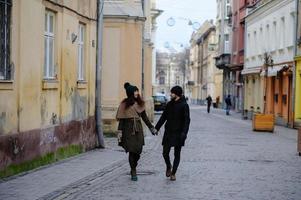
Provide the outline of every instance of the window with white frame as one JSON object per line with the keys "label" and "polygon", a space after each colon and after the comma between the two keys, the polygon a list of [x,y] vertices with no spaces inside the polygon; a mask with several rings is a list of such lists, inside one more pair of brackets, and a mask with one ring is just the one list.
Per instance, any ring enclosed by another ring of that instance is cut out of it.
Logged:
{"label": "window with white frame", "polygon": [[80,81],[85,80],[85,66],[84,68],[85,62],[85,43],[85,25],[80,23],[78,27],[78,80]]}
{"label": "window with white frame", "polygon": [[273,32],[274,38],[272,36],[271,40],[273,38],[272,43],[273,44],[273,48],[271,49],[276,50],[277,49],[278,39],[277,24],[277,23],[275,20],[273,23]]}
{"label": "window with white frame", "polygon": [[225,34],[224,37],[225,37],[224,44],[224,49],[225,53],[229,53],[230,51],[230,41],[229,34]]}
{"label": "window with white frame", "polygon": [[265,50],[264,45],[263,41],[264,41],[263,29],[264,28],[260,27],[260,36],[259,40],[260,50],[260,54],[263,54],[264,52],[264,48]]}
{"label": "window with white frame", "polygon": [[46,10],[45,15],[45,24],[44,43],[44,79],[54,79],[55,77],[55,13],[48,10]]}
{"label": "window with white frame", "polygon": [[10,37],[11,13],[12,1],[10,0],[0,0],[0,80],[8,80],[12,78],[11,76],[10,55]]}
{"label": "window with white frame", "polygon": [[229,16],[231,13],[231,7],[230,0],[226,0],[226,7],[225,14],[225,18],[229,18]]}
{"label": "window with white frame", "polygon": [[286,35],[286,25],[285,18],[284,15],[281,19],[281,25],[280,33],[281,35],[280,40],[281,46],[279,47],[283,48],[285,47]]}

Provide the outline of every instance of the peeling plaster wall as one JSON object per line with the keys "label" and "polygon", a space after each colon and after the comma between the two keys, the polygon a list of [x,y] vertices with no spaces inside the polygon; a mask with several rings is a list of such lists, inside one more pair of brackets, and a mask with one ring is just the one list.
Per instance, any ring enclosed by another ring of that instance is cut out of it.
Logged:
{"label": "peeling plaster wall", "polygon": [[[47,1],[25,0],[27,1],[13,1],[11,31],[11,61],[14,65],[13,74],[13,80],[8,82],[0,82],[0,169],[11,163],[18,163],[55,150],[59,147],[71,144],[81,144],[85,148],[90,149],[96,146],[94,114],[95,110],[95,77],[96,55],[96,0],[52,1],[65,6],[60,6]],[[45,9],[55,12],[55,62],[56,80],[43,80],[44,50]],[[78,82],[77,77],[78,43],[71,40],[72,33],[78,35],[78,27],[79,23],[85,24],[85,53],[84,57],[85,75],[85,81]],[[68,134],[68,139],[61,139]],[[75,10],[79,15],[71,10]]]}

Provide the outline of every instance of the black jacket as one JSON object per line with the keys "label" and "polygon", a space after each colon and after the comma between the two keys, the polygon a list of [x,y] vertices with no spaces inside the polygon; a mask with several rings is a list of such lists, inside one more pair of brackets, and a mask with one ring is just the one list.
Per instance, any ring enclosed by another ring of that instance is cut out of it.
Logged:
{"label": "black jacket", "polygon": [[227,97],[225,100],[226,105],[228,106],[232,106],[231,99],[230,97]]}
{"label": "black jacket", "polygon": [[159,131],[162,126],[166,121],[165,127],[165,130],[163,138],[162,145],[175,146],[184,146],[186,138],[188,133],[190,122],[190,114],[189,107],[186,101],[184,95],[182,98],[177,101],[171,101],[167,104],[166,108],[163,113],[156,125],[155,128]]}
{"label": "black jacket", "polygon": [[208,97],[206,98],[207,104],[211,104],[212,102],[212,98],[210,97]]}

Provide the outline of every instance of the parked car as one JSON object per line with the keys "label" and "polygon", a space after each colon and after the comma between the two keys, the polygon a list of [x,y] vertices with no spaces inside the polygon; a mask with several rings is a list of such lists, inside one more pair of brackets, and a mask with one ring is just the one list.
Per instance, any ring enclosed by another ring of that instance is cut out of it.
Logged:
{"label": "parked car", "polygon": [[165,95],[161,94],[157,94],[153,96],[154,102],[154,110],[157,111],[162,111],[164,110],[166,106],[168,101]]}

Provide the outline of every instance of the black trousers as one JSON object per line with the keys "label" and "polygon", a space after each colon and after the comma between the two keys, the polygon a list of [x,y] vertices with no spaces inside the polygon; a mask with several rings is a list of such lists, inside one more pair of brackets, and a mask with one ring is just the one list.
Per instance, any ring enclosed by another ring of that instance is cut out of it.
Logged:
{"label": "black trousers", "polygon": [[132,170],[136,169],[137,165],[138,165],[138,161],[140,158],[140,154],[136,154],[136,153],[129,152],[129,163]]}
{"label": "black trousers", "polygon": [[207,106],[207,112],[210,113],[210,110],[211,104],[208,103]]}
{"label": "black trousers", "polygon": [[[181,146],[178,146],[174,147],[174,159],[172,171],[172,174],[176,174],[180,161],[181,148],[182,148]],[[171,163],[169,153],[170,155],[171,146],[165,145],[163,147],[163,155],[167,168],[167,169],[171,169]]]}

